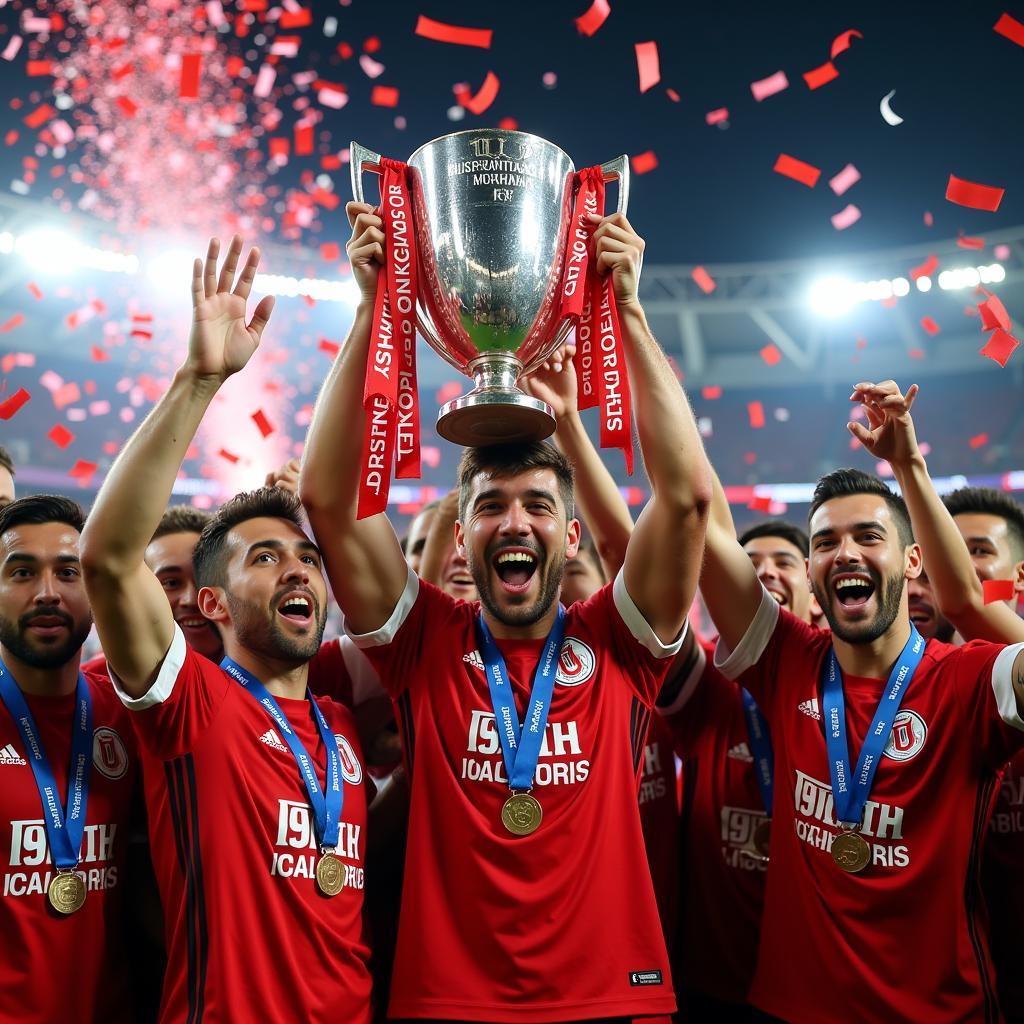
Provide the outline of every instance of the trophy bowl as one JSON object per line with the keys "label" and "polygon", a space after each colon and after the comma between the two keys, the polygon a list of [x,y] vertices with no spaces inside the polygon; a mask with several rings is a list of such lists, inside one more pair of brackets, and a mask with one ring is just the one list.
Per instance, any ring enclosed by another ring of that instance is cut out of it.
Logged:
{"label": "trophy bowl", "polygon": [[[420,278],[416,317],[420,333],[440,356],[476,383],[471,391],[441,407],[436,431],[447,440],[466,446],[544,439],[554,433],[555,423],[551,407],[519,389],[519,378],[546,360],[566,338],[572,322],[560,316],[559,294],[574,195],[575,167],[565,151],[542,138],[517,131],[482,129],[444,135],[418,148],[408,160]],[[364,202],[363,173],[380,170],[380,155],[354,142],[349,151],[355,200]],[[625,212],[628,201],[628,158],[622,156],[601,166],[605,181],[618,180],[618,211]]]}

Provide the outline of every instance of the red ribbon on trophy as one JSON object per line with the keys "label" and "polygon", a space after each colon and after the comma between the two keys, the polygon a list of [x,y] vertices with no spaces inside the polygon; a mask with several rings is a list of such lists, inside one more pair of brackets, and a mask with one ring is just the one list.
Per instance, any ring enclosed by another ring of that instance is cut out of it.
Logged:
{"label": "red ribbon on trophy", "polygon": [[578,188],[570,227],[562,285],[561,314],[575,319],[577,340],[575,361],[578,384],[577,406],[581,410],[597,406],[600,411],[600,444],[602,448],[618,448],[623,451],[628,475],[633,473],[633,451],[629,378],[610,273],[598,274],[592,237],[597,227],[586,219],[592,213],[603,216],[605,205],[605,185],[600,165],[581,170],[577,176]]}
{"label": "red ribbon on trophy", "polygon": [[393,463],[398,478],[419,478],[420,470],[419,408],[416,369],[416,305],[418,282],[414,227],[406,164],[388,159],[381,160],[381,216],[384,223],[385,257],[375,299],[363,399],[365,426],[357,516],[359,520],[386,510]]}

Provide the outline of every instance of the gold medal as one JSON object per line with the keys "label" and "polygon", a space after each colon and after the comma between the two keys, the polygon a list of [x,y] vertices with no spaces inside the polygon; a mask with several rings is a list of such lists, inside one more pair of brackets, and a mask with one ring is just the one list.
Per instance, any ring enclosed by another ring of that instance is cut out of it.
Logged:
{"label": "gold medal", "polygon": [[84,904],[86,897],[86,888],[84,880],[77,873],[73,871],[59,871],[52,879],[48,887],[47,895],[51,906],[58,912],[65,915],[70,915],[79,910]]}
{"label": "gold medal", "polygon": [[760,859],[767,861],[769,856],[771,829],[771,818],[766,818],[758,824],[755,830],[753,838],[753,845]]}
{"label": "gold medal", "polygon": [[858,873],[868,865],[870,858],[870,847],[868,843],[862,836],[855,832],[842,832],[834,837],[831,848],[831,853],[834,861],[842,869],[850,873]]}
{"label": "gold medal", "polygon": [[345,886],[346,874],[346,867],[333,852],[328,851],[323,853],[317,863],[315,871],[317,884],[322,893],[327,896],[332,897],[340,893]]}
{"label": "gold medal", "polygon": [[521,836],[530,834],[537,830],[541,822],[543,814],[541,806],[537,800],[528,793],[513,793],[503,804],[501,815],[504,827],[512,834]]}

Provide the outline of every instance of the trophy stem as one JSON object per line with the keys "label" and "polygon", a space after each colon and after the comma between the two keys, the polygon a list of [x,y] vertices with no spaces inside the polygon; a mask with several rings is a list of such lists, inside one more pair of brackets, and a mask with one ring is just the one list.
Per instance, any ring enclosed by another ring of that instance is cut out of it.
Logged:
{"label": "trophy stem", "polygon": [[553,412],[548,404],[526,394],[519,388],[517,382],[523,367],[520,360],[506,352],[484,354],[473,361],[467,367],[475,379],[475,387],[467,394],[445,404],[440,410],[437,423],[437,432],[447,440],[463,446],[483,446],[495,444],[544,440],[553,433],[556,425]]}

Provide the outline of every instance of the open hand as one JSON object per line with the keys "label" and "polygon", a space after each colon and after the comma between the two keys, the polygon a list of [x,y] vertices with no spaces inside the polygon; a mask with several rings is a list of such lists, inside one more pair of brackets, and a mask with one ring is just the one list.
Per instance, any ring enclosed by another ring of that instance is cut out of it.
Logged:
{"label": "open hand", "polygon": [[868,426],[850,421],[847,426],[850,431],[874,457],[887,461],[894,466],[905,465],[919,453],[913,421],[910,412],[919,390],[918,385],[912,385],[904,396],[895,381],[889,380],[879,383],[863,382],[856,384],[850,397],[851,401],[860,402],[866,411]]}

